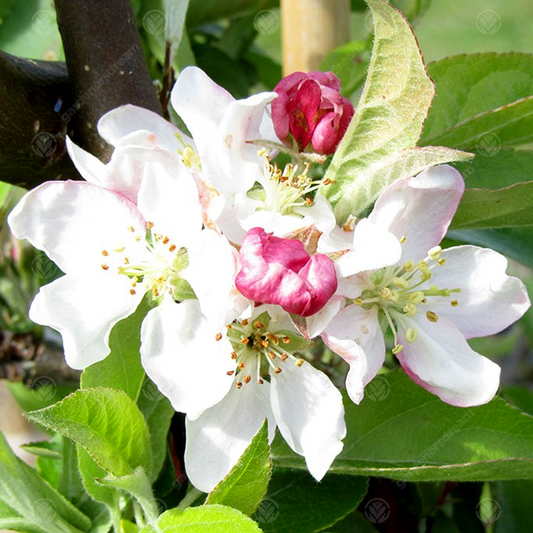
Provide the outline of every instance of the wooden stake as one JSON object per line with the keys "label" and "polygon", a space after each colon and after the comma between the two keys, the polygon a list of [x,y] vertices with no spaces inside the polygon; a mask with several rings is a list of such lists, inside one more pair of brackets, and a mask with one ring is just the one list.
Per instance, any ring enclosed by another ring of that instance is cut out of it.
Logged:
{"label": "wooden stake", "polygon": [[283,70],[284,76],[296,71],[309,71],[318,69],[321,62],[331,50],[350,41],[350,0],[281,0],[283,63]]}

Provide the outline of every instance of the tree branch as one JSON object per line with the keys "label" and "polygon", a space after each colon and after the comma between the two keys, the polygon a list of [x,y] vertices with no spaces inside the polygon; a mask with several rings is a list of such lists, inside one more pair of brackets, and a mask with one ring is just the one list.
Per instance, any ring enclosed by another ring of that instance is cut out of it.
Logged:
{"label": "tree branch", "polygon": [[84,148],[105,161],[109,159],[112,150],[97,133],[96,125],[101,116],[110,110],[124,104],[134,104],[162,114],[155,88],[150,77],[143,54],[130,0],[94,0],[90,2],[86,0],[56,0],[55,4],[74,100],[74,104],[63,112],[62,116],[65,122],[73,122],[74,140]]}
{"label": "tree branch", "polygon": [[78,174],[66,153],[64,136],[67,132],[67,123],[61,119],[62,110],[72,105],[69,81],[65,65],[61,63],[29,60],[17,58],[6,53],[0,52],[0,139],[0,180],[24,187],[31,188],[45,181],[63,179],[69,177],[76,178]]}

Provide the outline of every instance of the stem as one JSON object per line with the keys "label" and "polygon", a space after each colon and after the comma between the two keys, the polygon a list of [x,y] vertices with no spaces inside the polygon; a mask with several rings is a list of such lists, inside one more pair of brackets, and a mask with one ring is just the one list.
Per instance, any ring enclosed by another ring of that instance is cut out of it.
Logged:
{"label": "stem", "polygon": [[190,507],[203,493],[197,489],[193,487],[191,489],[182,500],[178,505],[178,509],[184,509]]}

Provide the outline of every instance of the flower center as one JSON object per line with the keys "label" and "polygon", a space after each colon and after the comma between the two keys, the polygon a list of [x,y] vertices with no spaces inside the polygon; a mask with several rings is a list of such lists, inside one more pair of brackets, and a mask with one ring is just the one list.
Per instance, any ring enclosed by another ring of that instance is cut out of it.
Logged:
{"label": "flower center", "polygon": [[[150,292],[154,299],[167,293],[179,300],[185,285],[192,291],[186,281],[180,277],[180,272],[188,266],[188,256],[185,248],[179,248],[170,241],[169,237],[155,232],[153,222],[148,222],[145,238],[145,249],[140,254],[138,248],[133,256],[128,255],[128,246],[123,246],[110,251],[106,250],[101,251],[105,261],[101,266],[104,271],[112,270],[128,277],[131,281],[130,295],[135,295],[141,286],[143,292]],[[140,242],[143,238],[136,233],[134,228],[130,226],[127,230],[132,233],[135,241]]]}
{"label": "flower center", "polygon": [[[268,331],[268,324],[270,320],[268,313],[264,313],[256,319],[250,320],[235,321],[227,327],[228,331],[227,335],[234,349],[231,356],[236,362],[236,369],[228,371],[228,375],[235,375],[235,386],[240,389],[244,385],[254,381],[260,385],[270,380],[270,372],[277,374],[281,373],[284,365],[288,360],[293,362],[298,368],[303,365],[304,359],[297,357],[286,350],[293,348],[293,344],[298,344],[295,337],[288,332],[280,331],[273,333]],[[222,334],[217,334],[217,340],[221,338]]]}
{"label": "flower center", "polygon": [[308,175],[312,165],[307,162],[302,165],[288,163],[282,171],[276,164],[272,164],[264,148],[257,153],[264,157],[264,179],[261,183],[263,191],[253,190],[248,194],[256,199],[259,195],[263,203],[261,209],[278,212],[284,215],[295,215],[302,216],[298,209],[309,207],[313,205],[312,194],[323,185],[327,185],[332,182],[328,179],[313,179]]}
{"label": "flower center", "polygon": [[[441,255],[442,249],[438,246],[431,249],[425,259],[415,264],[410,260],[402,265],[387,267],[372,273],[369,280],[372,287],[364,290],[354,302],[367,310],[376,304],[389,325],[394,336],[395,345],[392,351],[395,355],[404,348],[397,340],[397,325],[400,324],[406,328],[406,340],[411,343],[416,340],[418,333],[416,329],[408,326],[408,319],[422,311],[420,306],[430,306],[432,301],[436,298],[448,298],[454,293],[459,293],[460,289],[439,288],[435,285],[428,286],[428,282],[432,277],[432,270],[445,264],[446,260]],[[434,311],[425,310],[426,318],[431,322],[437,322],[439,317]],[[458,300],[453,299],[449,302],[452,307],[458,306]]]}

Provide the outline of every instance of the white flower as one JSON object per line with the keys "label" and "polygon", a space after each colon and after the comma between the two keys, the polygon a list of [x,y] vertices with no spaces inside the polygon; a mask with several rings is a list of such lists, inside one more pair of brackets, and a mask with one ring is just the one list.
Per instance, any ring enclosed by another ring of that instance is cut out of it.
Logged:
{"label": "white flower", "polygon": [[[286,313],[277,311],[275,306],[257,308],[250,318],[237,317],[218,330],[201,312],[198,302],[189,300],[167,310],[161,305],[144,320],[142,337],[147,340],[142,346],[143,365],[151,378],[169,399],[176,410],[186,412],[187,441],[185,455],[186,471],[193,484],[202,491],[209,492],[228,474],[265,420],[269,421],[269,439],[273,439],[276,426],[293,451],[304,456],[310,473],[320,481],[342,448],[342,439],[346,434],[341,394],[325,375],[294,354],[306,342],[297,336]],[[211,390],[211,397],[220,396],[218,402],[205,411],[201,392],[206,389]],[[203,356],[209,352],[218,365],[205,366]]]}
{"label": "white flower", "polygon": [[159,302],[163,298],[178,307],[173,301],[191,290],[186,281],[188,264],[203,260],[206,246],[213,250],[207,260],[222,267],[200,281],[192,275],[189,284],[198,291],[202,307],[216,315],[215,301],[223,301],[224,310],[232,288],[232,276],[228,282],[223,277],[230,268],[234,277],[236,252],[223,237],[209,230],[202,230],[202,218],[196,185],[184,166],[180,175],[174,175],[174,166],[166,172],[166,164],[161,164],[157,174],[149,173],[142,178],[136,205],[124,196],[90,183],[82,182],[48,182],[26,194],[8,218],[15,237],[28,239],[35,247],[45,252],[66,275],[41,289],[31,306],[30,317],[37,323],[51,326],[62,334],[67,362],[72,368],[82,369],[106,357],[109,352],[109,334],[114,325],[135,310],[146,292]]}
{"label": "white flower", "polygon": [[390,231],[402,242],[402,255],[394,266],[366,271],[354,275],[347,269],[337,291],[349,302],[326,327],[323,338],[327,345],[351,364],[346,386],[350,396],[357,404],[362,399],[364,386],[373,378],[381,367],[385,356],[385,345],[380,323],[389,324],[396,342],[393,351],[404,369],[413,380],[448,403],[463,407],[483,404],[491,400],[499,386],[500,367],[470,348],[465,339],[495,334],[521,317],[530,305],[526,290],[519,279],[506,275],[507,259],[494,251],[471,246],[458,246],[442,251],[438,245],[444,236],[464,190],[464,183],[459,173],[448,165],[430,169],[416,177],[396,182],[383,192],[366,222]]}

